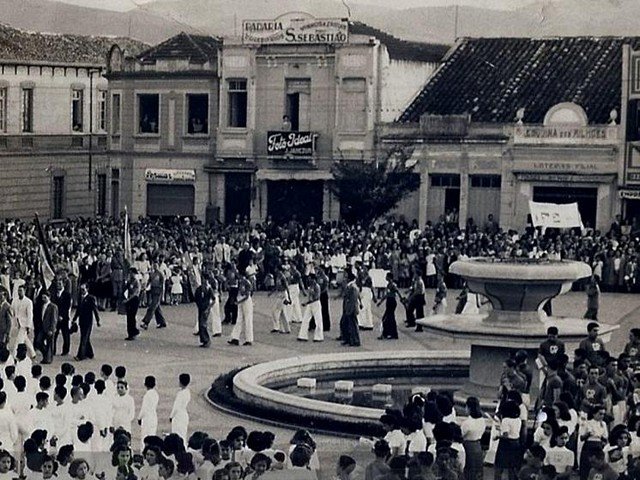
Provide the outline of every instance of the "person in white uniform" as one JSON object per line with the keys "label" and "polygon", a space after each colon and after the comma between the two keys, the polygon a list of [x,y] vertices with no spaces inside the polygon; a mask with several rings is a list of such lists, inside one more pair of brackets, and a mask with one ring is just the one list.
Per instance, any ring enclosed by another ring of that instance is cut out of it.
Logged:
{"label": "person in white uniform", "polygon": [[179,375],[179,381],[180,389],[176,395],[170,415],[171,425],[171,432],[177,434],[184,440],[185,444],[188,442],[187,432],[188,434],[189,417],[187,408],[191,398],[190,391],[188,387],[191,379],[189,374],[184,373]]}
{"label": "person in white uniform", "polygon": [[129,393],[127,380],[119,380],[117,383],[117,394],[113,401],[113,420],[112,425],[114,429],[121,427],[125,429],[127,432],[131,432],[131,424],[135,417],[135,402],[133,398]]}
{"label": "person in white uniform", "polygon": [[314,333],[314,341],[319,342],[324,340],[322,324],[322,314],[320,300],[320,287],[317,281],[315,274],[310,274],[308,278],[309,284],[307,291],[308,300],[305,304],[305,308],[298,336],[299,341],[308,341],[309,327],[311,318],[314,318],[316,322],[316,327]]}
{"label": "person in white uniform", "polygon": [[11,409],[7,404],[7,395],[5,391],[0,391],[0,440],[2,448],[10,452],[15,452],[15,445],[19,438],[18,427],[15,415]]}
{"label": "person in white uniform", "polygon": [[157,408],[159,401],[159,396],[156,389],[156,378],[153,376],[148,376],[145,378],[144,385],[147,390],[143,398],[138,417],[138,423],[141,427],[141,440],[142,448],[144,448],[144,439],[148,436],[156,436],[158,424],[157,413]]}
{"label": "person in white uniform", "polygon": [[36,354],[31,338],[34,329],[33,320],[33,303],[25,294],[25,288],[22,284],[18,289],[17,294],[12,303],[12,308],[14,312],[17,331],[15,338],[13,351],[14,355],[18,344],[24,343],[27,347],[30,358],[34,358]]}
{"label": "person in white uniform", "polygon": [[214,270],[214,274],[210,276],[210,285],[214,292],[214,301],[209,314],[209,320],[211,327],[211,337],[218,337],[222,335],[222,321],[220,305],[221,291],[219,281],[217,280],[218,272]]}
{"label": "person in white uniform", "polygon": [[236,346],[240,344],[240,337],[243,331],[245,339],[244,345],[250,345],[254,342],[253,327],[253,310],[252,285],[246,274],[242,274],[238,283],[238,298],[237,303],[239,308],[237,321],[231,333],[231,337],[228,343]]}
{"label": "person in white uniform", "polygon": [[282,270],[281,266],[276,274],[274,289],[268,296],[275,295],[276,297],[271,312],[273,321],[271,333],[282,333],[286,334],[290,333],[290,325],[292,313],[292,303],[287,280]]}

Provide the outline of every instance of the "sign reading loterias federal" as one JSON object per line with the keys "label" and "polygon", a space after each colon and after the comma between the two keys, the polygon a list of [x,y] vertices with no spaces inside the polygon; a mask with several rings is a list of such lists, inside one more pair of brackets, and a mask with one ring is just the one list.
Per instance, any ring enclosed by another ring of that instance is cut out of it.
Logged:
{"label": "sign reading loterias federal", "polygon": [[243,20],[243,43],[248,44],[339,44],[346,43],[348,39],[348,20],[335,18],[316,18],[308,14],[296,12],[285,14],[273,20]]}

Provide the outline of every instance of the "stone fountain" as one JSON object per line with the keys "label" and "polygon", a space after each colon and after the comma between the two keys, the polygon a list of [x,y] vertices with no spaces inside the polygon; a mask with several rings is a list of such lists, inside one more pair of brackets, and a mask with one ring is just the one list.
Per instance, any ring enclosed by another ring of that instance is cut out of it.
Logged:
{"label": "stone fountain", "polygon": [[[503,361],[516,350],[524,349],[528,352],[534,376],[531,392],[533,399],[537,394],[539,382],[539,372],[534,363],[540,343],[546,339],[548,326],[557,326],[560,338],[566,345],[566,351],[570,355],[586,335],[586,326],[588,322],[580,318],[578,311],[576,318],[547,317],[541,308],[546,301],[569,291],[574,281],[591,276],[591,269],[586,263],[571,261],[515,259],[472,258],[468,260],[453,262],[449,271],[464,278],[471,292],[483,295],[489,299],[493,307],[490,313],[466,315],[445,314],[428,317],[417,321],[429,334],[471,344],[469,378],[459,393],[460,399],[473,395],[482,399],[484,404],[492,403],[495,399],[500,380]],[[611,334],[618,326],[600,324],[600,335],[606,343],[610,338]]]}

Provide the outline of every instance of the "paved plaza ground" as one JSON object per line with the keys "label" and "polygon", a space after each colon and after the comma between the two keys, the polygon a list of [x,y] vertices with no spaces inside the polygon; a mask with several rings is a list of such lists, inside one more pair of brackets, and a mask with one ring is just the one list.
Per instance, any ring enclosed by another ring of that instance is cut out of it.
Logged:
{"label": "paved plaza ground", "polygon": [[[342,346],[335,340],[341,305],[340,299],[331,300],[332,329],[324,343],[296,342],[297,324],[291,335],[271,334],[270,312],[272,301],[266,294],[258,293],[255,298],[255,341],[253,346],[228,346],[226,337],[214,338],[210,349],[200,349],[198,340],[192,333],[196,312],[194,304],[165,307],[169,328],[157,330],[153,325],[133,342],[124,341],[126,334],[125,317],[108,312],[102,312],[102,327],[94,329],[93,340],[96,357],[92,361],[74,362],[80,374],[93,369],[96,373],[103,363],[126,366],[131,389],[138,409],[144,392],[143,382],[145,375],[156,375],[161,402],[158,408],[159,432],[167,432],[169,428],[169,414],[177,388],[177,376],[185,371],[192,375],[192,400],[189,407],[190,419],[190,433],[196,430],[204,430],[219,440],[234,426],[240,424],[249,430],[255,429],[270,430],[277,434],[277,447],[285,447],[292,434],[292,430],[271,426],[224,414],[212,407],[205,398],[206,391],[217,376],[238,367],[276,359],[311,354],[339,352],[356,349]],[[618,294],[602,294],[600,310],[601,321],[622,326],[615,334],[608,349],[617,353],[623,348],[629,328],[640,326],[640,295]],[[380,341],[376,339],[378,331],[362,332],[362,351],[378,352],[383,356],[385,351],[425,349],[455,350],[462,347],[451,342],[430,339],[428,333],[419,333],[403,327],[404,313],[397,309],[400,337],[399,341]],[[338,455],[349,452],[362,464],[371,458],[367,448],[358,444],[357,439],[322,435],[316,435],[322,468],[320,479],[330,478]],[[586,295],[581,292],[572,292],[554,301],[554,315],[581,317],[586,307]],[[71,361],[71,357],[56,357],[52,365],[45,367],[45,374],[56,374],[62,361]],[[449,291],[449,310],[453,309],[457,292]],[[78,334],[72,336],[72,355],[77,350]],[[378,323],[383,311],[382,307],[373,309]],[[139,430],[136,426],[134,433],[134,446],[139,442]],[[433,290],[428,292],[428,303],[433,302]],[[230,327],[224,325],[224,335],[228,335]]]}

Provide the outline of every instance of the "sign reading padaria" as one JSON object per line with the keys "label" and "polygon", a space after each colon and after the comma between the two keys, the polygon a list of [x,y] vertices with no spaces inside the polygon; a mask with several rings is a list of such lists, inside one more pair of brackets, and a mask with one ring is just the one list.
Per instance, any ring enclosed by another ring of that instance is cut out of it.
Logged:
{"label": "sign reading padaria", "polygon": [[248,44],[339,44],[346,43],[348,39],[348,20],[335,18],[316,18],[310,15],[301,13],[289,13],[272,20],[243,20],[243,43]]}

